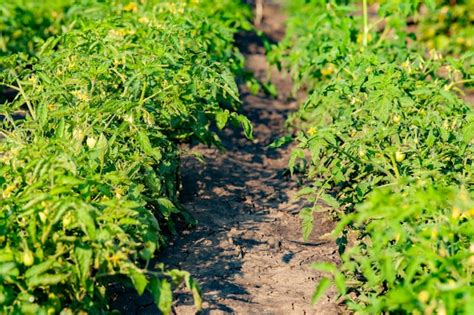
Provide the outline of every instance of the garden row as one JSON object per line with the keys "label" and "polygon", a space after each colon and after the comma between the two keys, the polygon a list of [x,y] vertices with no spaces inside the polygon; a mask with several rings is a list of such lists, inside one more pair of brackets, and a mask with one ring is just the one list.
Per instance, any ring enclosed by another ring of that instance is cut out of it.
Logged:
{"label": "garden row", "polygon": [[[295,131],[295,146],[288,166],[293,172],[304,171],[307,185],[299,193],[314,205],[301,211],[304,237],[310,236],[315,213],[330,206],[340,221],[334,231],[341,256],[341,263],[337,265],[325,262],[314,263],[314,268],[327,272],[332,276],[319,281],[313,298],[315,302],[333,282],[349,309],[361,313],[474,314],[474,113],[472,108],[460,98],[461,88],[473,83],[473,50],[468,38],[461,39],[463,34],[473,34],[472,22],[461,24],[460,19],[472,18],[472,2],[451,6],[442,2],[428,1],[385,1],[375,5],[346,1],[301,0],[291,1],[287,36],[271,54],[272,60],[290,70],[296,89],[305,88],[308,96],[302,108],[289,119]],[[455,34],[433,33],[427,38],[423,32],[436,16],[445,16],[446,26],[443,30],[459,25]],[[426,49],[438,45],[434,37],[453,41],[448,44],[440,43],[437,50]],[[466,12],[464,16],[456,18],[455,12]],[[443,56],[439,51],[451,54]]]}
{"label": "garden row", "polygon": [[110,283],[118,282],[133,285],[139,294],[149,291],[162,313],[170,313],[173,286],[183,281],[193,293],[198,308],[200,303],[199,289],[186,272],[151,266],[154,256],[166,242],[166,235],[175,231],[177,219],[192,223],[192,219],[178,203],[179,143],[193,140],[208,144],[220,144],[215,131],[229,123],[242,126],[247,136],[251,138],[251,127],[247,119],[238,113],[238,92],[234,77],[242,71],[242,58],[233,45],[234,32],[250,27],[248,9],[231,0],[206,0],[172,1],[148,0],[139,2],[86,0],[82,1],[59,0],[51,2],[20,0],[0,4],[0,85],[3,91],[15,91],[15,99],[3,100],[0,109],[0,313],[43,314],[66,313],[101,313],[109,310],[107,295]]}

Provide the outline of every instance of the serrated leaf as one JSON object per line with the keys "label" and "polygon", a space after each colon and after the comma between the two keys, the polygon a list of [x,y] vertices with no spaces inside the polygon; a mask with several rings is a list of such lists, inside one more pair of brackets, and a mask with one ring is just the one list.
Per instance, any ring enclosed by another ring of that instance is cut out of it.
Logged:
{"label": "serrated leaf", "polygon": [[185,282],[187,287],[192,293],[195,307],[198,312],[202,309],[202,302],[201,291],[199,286],[197,282],[188,274],[185,278]]}
{"label": "serrated leaf", "polygon": [[474,118],[473,120],[467,123],[464,127],[462,131],[462,133],[463,139],[465,143],[469,143],[474,140]]}
{"label": "serrated leaf", "polygon": [[289,169],[291,174],[295,173],[294,172],[294,168],[295,164],[298,159],[304,159],[305,155],[304,156],[304,151],[300,149],[296,149],[292,151],[292,152],[289,159],[288,166]]}
{"label": "serrated leaf", "polygon": [[322,194],[320,197],[326,204],[333,208],[339,208],[340,206],[339,202],[332,196],[328,194]]}
{"label": "serrated leaf", "polygon": [[253,138],[253,126],[249,119],[246,117],[242,115],[238,115],[237,118],[237,119],[240,123],[244,131],[244,135],[249,139],[252,140]]}
{"label": "serrated leaf", "polygon": [[312,187],[305,187],[301,189],[296,193],[297,198],[298,197],[304,196],[306,195],[313,194],[315,191],[316,190]]}

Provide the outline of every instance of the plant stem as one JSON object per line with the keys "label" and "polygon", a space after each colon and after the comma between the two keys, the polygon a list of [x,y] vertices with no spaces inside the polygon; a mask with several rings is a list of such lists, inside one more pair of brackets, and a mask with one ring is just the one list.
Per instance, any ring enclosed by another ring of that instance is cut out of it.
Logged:
{"label": "plant stem", "polygon": [[367,0],[363,0],[363,20],[364,24],[363,35],[363,46],[365,47],[367,46],[368,38],[369,27],[368,26],[368,7]]}
{"label": "plant stem", "polygon": [[395,159],[393,155],[390,155],[390,159],[392,163],[393,168],[395,175],[396,178],[398,179],[400,176],[397,164]]}
{"label": "plant stem", "polygon": [[450,83],[447,87],[447,90],[450,90],[456,85],[467,83],[471,83],[474,82],[474,79],[465,79],[463,80],[455,81]]}

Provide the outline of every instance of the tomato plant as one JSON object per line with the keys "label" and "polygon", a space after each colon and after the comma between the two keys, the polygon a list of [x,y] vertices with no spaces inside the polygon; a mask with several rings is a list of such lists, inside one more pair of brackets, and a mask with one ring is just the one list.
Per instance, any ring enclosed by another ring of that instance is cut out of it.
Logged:
{"label": "tomato plant", "polygon": [[[474,250],[472,240],[474,236],[474,211],[473,194],[462,188],[419,185],[413,183],[409,185],[379,188],[371,192],[364,202],[358,206],[354,213],[342,217],[338,230],[349,224],[360,228],[362,232],[358,239],[342,256],[343,262],[339,269],[324,263],[315,263],[313,267],[330,273],[339,291],[343,295],[350,308],[360,313],[406,312],[416,314],[422,314],[427,312],[451,314],[471,314],[474,300],[473,290]],[[346,294],[351,292],[357,295]]]}
{"label": "tomato plant", "polygon": [[[419,20],[423,10],[439,10],[434,1],[397,2],[393,1],[302,1],[291,3],[287,36],[270,54],[270,59],[291,73],[296,89],[306,89],[307,98],[300,110],[289,118],[296,144],[289,161],[290,172],[298,165],[305,165],[305,185],[299,193],[314,205],[300,211],[304,238],[311,234],[315,212],[331,207],[338,216],[340,224],[333,234],[337,237],[342,261],[341,266],[318,262],[314,268],[329,272],[338,290],[350,309],[362,313],[396,312],[421,313],[442,312],[446,313],[471,312],[473,279],[472,274],[472,202],[474,142],[472,107],[460,98],[463,86],[472,82],[472,52],[457,54],[462,50],[453,50],[457,57],[443,54],[416,38],[408,24]],[[331,282],[324,278],[318,285],[313,300],[317,300]],[[321,200],[326,204],[322,209]]]}
{"label": "tomato plant", "polygon": [[[165,1],[90,1],[74,3],[64,7],[64,22],[57,33],[44,33],[33,18],[23,22],[14,17],[5,24],[24,23],[42,35],[22,38],[20,42],[9,42],[8,51],[20,53],[2,57],[0,84],[17,92],[15,99],[0,105],[1,120],[0,163],[0,312],[5,313],[42,314],[65,312],[81,312],[102,313],[109,310],[107,295],[108,283],[119,281],[134,286],[138,293],[150,292],[162,313],[171,312],[172,288],[183,281],[193,294],[197,310],[200,306],[199,288],[187,272],[149,265],[159,249],[166,245],[167,235],[176,231],[175,222],[179,218],[193,224],[192,218],[178,202],[179,143],[194,140],[209,144],[220,145],[214,126],[222,130],[228,123],[243,126],[246,136],[251,137],[252,130],[248,119],[239,112],[239,100],[235,77],[243,72],[242,57],[233,44],[235,31],[250,28],[248,8],[232,1],[185,1],[177,3]],[[25,1],[17,3],[19,16],[34,7]]]}

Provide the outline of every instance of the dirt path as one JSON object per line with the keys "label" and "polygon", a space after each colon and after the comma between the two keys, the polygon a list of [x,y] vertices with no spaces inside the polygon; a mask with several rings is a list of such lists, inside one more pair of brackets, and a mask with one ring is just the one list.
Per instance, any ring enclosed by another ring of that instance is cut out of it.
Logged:
{"label": "dirt path", "polygon": [[[204,313],[215,314],[228,313],[249,314],[337,314],[336,306],[326,298],[315,308],[309,304],[318,274],[308,269],[308,264],[317,260],[336,260],[336,246],[332,243],[319,243],[319,237],[331,230],[331,223],[318,220],[311,244],[299,244],[293,241],[301,241],[300,221],[296,213],[300,207],[293,199],[296,189],[295,181],[286,176],[285,168],[287,164],[288,150],[272,151],[265,147],[282,133],[288,112],[296,109],[296,102],[288,99],[291,84],[288,80],[277,73],[273,73],[274,81],[280,94],[276,100],[262,94],[252,96],[245,87],[241,87],[241,94],[244,104],[244,111],[254,123],[255,138],[253,142],[244,139],[242,135],[229,131],[222,136],[227,152],[220,152],[200,146],[191,150],[205,156],[205,164],[200,163],[191,157],[183,160],[184,191],[192,194],[184,204],[200,222],[195,230],[188,231],[163,253],[166,264],[188,270],[199,282],[202,287],[205,303]],[[263,49],[255,36],[248,34],[239,39],[247,61],[247,68],[261,80],[267,77],[269,68],[266,62]],[[264,19],[261,28],[272,40],[280,40],[284,31],[284,17],[276,5],[266,5],[264,12]],[[175,314],[194,314],[189,295],[184,293],[179,295],[174,308]]]}
{"label": "dirt path", "polygon": [[[334,293],[330,293],[316,306],[310,306],[310,299],[319,275],[307,266],[314,261],[333,261],[337,259],[335,242],[320,242],[321,236],[330,231],[333,223],[322,214],[316,220],[315,230],[308,244],[302,244],[300,222],[297,213],[302,206],[293,199],[297,190],[296,180],[289,177],[286,171],[289,149],[269,150],[266,146],[284,132],[284,124],[288,113],[296,109],[296,101],[289,99],[291,84],[288,79],[273,71],[273,81],[279,91],[279,96],[276,100],[263,94],[251,95],[245,86],[240,86],[244,112],[254,123],[254,141],[246,140],[239,131],[227,130],[221,135],[227,151],[223,152],[201,146],[192,147],[191,152],[204,156],[204,164],[193,157],[183,158],[183,177],[184,205],[199,222],[195,229],[183,232],[159,257],[168,267],[188,270],[199,283],[203,291],[204,307],[203,314],[338,314],[338,307],[330,300]],[[252,72],[260,79],[266,79],[270,70],[266,62],[264,51],[258,37],[252,34],[244,34],[238,40],[247,61],[247,69]],[[283,36],[285,18],[277,5],[266,5],[261,29],[275,42]],[[145,297],[127,303],[126,314],[156,314],[157,310],[149,299]],[[195,314],[191,296],[186,291],[179,292],[173,308],[174,314]]]}

